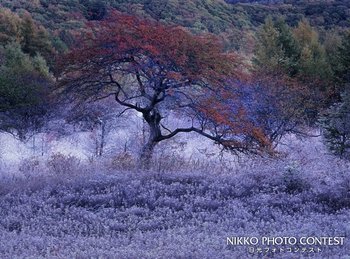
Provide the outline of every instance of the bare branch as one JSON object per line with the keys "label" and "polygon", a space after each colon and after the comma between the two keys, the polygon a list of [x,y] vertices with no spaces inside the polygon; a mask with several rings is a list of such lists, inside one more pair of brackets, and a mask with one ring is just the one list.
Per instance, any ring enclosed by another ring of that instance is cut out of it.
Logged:
{"label": "bare branch", "polygon": [[162,124],[160,124],[162,128],[163,128],[170,133],[172,133],[172,131],[168,128]]}
{"label": "bare branch", "polygon": [[139,107],[139,106],[128,103],[124,101],[122,101],[119,99],[119,95],[120,91],[118,91],[115,95],[115,100],[121,105],[137,111],[143,113],[147,111],[148,110]]}
{"label": "bare branch", "polygon": [[116,115],[116,117],[120,117],[121,116],[127,111],[133,109],[131,108],[127,108],[125,109],[121,112]]}

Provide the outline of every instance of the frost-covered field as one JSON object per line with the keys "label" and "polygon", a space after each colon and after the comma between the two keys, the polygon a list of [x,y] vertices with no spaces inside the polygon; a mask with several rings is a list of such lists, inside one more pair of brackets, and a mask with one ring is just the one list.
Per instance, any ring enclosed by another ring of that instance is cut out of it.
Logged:
{"label": "frost-covered field", "polygon": [[321,146],[300,143],[293,147],[291,153],[278,160],[264,159],[243,159],[235,168],[220,167],[219,163],[195,167],[184,171],[183,165],[173,164],[174,170],[142,172],[114,170],[102,165],[74,164],[74,160],[62,160],[64,165],[50,165],[47,172],[36,175],[34,169],[31,175],[20,177],[3,176],[0,186],[0,250],[1,258],[240,258],[259,257],[248,254],[247,247],[235,247],[227,244],[227,237],[238,236],[289,236],[345,236],[345,245],[334,247],[321,247],[321,252],[317,253],[287,252],[275,253],[274,258],[300,258],[310,256],[314,258],[349,258],[350,254],[350,174],[349,165],[324,154]]}

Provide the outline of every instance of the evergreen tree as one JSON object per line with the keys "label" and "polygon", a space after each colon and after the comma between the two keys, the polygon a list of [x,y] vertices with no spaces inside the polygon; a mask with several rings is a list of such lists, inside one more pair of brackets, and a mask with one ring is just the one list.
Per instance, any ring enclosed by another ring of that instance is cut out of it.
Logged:
{"label": "evergreen tree", "polygon": [[323,44],[325,51],[326,55],[326,59],[329,65],[330,69],[329,87],[327,88],[330,90],[329,99],[329,103],[332,104],[336,102],[340,102],[341,98],[341,94],[344,90],[343,84],[338,76],[338,73],[341,69],[341,65],[339,61],[340,59],[340,53],[339,49],[341,45],[341,38],[338,33],[334,30],[330,30],[325,33]]}
{"label": "evergreen tree", "polygon": [[0,131],[12,133],[18,137],[23,139],[26,135],[29,132],[38,130],[44,123],[43,119],[47,114],[49,106],[49,101],[48,96],[51,84],[51,81],[48,73],[48,69],[43,58],[39,55],[32,58],[21,50],[21,46],[17,43],[12,43],[0,48],[0,58],[3,62],[0,66]]}
{"label": "evergreen tree", "polygon": [[87,20],[102,20],[107,14],[107,9],[106,5],[103,1],[99,0],[94,0],[96,1],[82,1],[82,2],[86,8],[85,12],[85,16]]}
{"label": "evergreen tree", "polygon": [[293,36],[293,33],[290,27],[286,24],[284,20],[280,18],[276,21],[275,26],[279,34],[278,35],[278,43],[281,47],[283,51],[284,59],[284,65],[285,69],[290,76],[294,76],[298,73],[298,69],[300,56],[300,47],[298,43]]}
{"label": "evergreen tree", "polygon": [[320,79],[326,79],[326,80],[330,78],[330,68],[327,62],[325,50],[319,41],[319,37],[317,32],[311,27],[307,20],[303,19],[303,20],[299,22],[298,27],[294,31],[294,35],[301,49],[300,61],[299,62],[300,65],[299,70],[301,75],[309,78],[316,77]]}
{"label": "evergreen tree", "polygon": [[279,41],[279,34],[278,30],[274,26],[274,24],[271,15],[266,19],[264,24],[258,32],[257,37],[257,42],[255,52],[255,56],[253,62],[256,68],[270,71],[279,70],[282,68],[284,61],[284,53]]}
{"label": "evergreen tree", "polygon": [[348,84],[349,86],[350,82],[350,31],[348,31],[344,36],[342,40],[342,43],[338,50],[339,64],[338,68],[336,72],[336,75],[339,81],[342,85]]}
{"label": "evergreen tree", "polygon": [[273,23],[271,16],[266,19],[265,23],[258,32],[254,62],[255,66],[258,70],[264,70],[269,72],[276,71],[283,72],[290,76],[298,74],[300,54],[300,48],[298,43],[295,39],[291,29],[282,18]]}
{"label": "evergreen tree", "polygon": [[320,119],[321,125],[323,129],[323,135],[325,143],[329,149],[332,153],[343,158],[350,159],[350,96],[349,92],[345,92],[342,96],[341,102],[337,103],[330,107],[325,115]]}

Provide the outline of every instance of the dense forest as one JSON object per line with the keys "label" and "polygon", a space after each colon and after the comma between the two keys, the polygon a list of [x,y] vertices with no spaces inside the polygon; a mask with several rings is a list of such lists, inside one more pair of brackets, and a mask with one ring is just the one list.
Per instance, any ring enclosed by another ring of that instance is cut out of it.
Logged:
{"label": "dense forest", "polygon": [[[59,61],[68,53],[74,49],[82,34],[86,34],[91,26],[100,26],[115,10],[168,26],[179,25],[189,29],[189,33],[199,36],[208,33],[216,36],[223,44],[224,51],[237,53],[243,63],[250,82],[243,82],[253,89],[240,94],[251,98],[266,99],[265,108],[261,102],[261,112],[251,107],[249,111],[258,121],[253,123],[272,141],[287,132],[299,131],[300,125],[316,126],[321,123],[325,128],[325,136],[333,149],[343,149],[347,144],[340,137],[347,133],[338,128],[336,133],[336,115],[342,107],[334,108],[347,94],[349,55],[348,13],[350,9],[349,4],[344,1],[304,1],[294,2],[282,1],[274,3],[227,3],[223,1],[170,1],[161,4],[156,1],[85,1],[2,1],[0,36],[2,58],[3,62],[1,72],[3,80],[1,90],[4,99],[1,106],[2,114],[1,129],[6,132],[11,132],[23,139],[26,133],[39,131],[52,115],[53,105],[48,105],[55,98],[51,95],[60,75]],[[267,117],[272,109],[276,115],[274,123]],[[283,104],[276,102],[284,96],[288,96]],[[269,80],[275,87],[267,86]],[[275,107],[267,107],[273,101]],[[343,142],[338,148],[338,141]],[[238,80],[248,81],[242,77]]]}
{"label": "dense forest", "polygon": [[171,24],[176,24],[190,28],[194,32],[210,32],[222,35],[230,47],[238,48],[245,45],[242,36],[246,41],[249,37],[241,31],[255,31],[258,26],[264,23],[265,18],[269,15],[278,16],[284,16],[286,23],[295,27],[302,17],[307,18],[312,26],[316,26],[320,31],[333,29],[340,30],[350,26],[349,18],[350,4],[347,0],[325,1],[277,1],[273,4],[269,1],[237,1],[230,5],[222,0],[214,1],[183,1],[175,0],[160,4],[159,1],[150,0],[134,1],[93,1],[89,0],[65,1],[9,1],[3,0],[0,5],[17,13],[28,11],[35,20],[51,31],[56,41],[60,40],[69,45],[68,31],[81,27],[85,20],[94,20],[102,19],[110,8],[115,8],[120,11]]}

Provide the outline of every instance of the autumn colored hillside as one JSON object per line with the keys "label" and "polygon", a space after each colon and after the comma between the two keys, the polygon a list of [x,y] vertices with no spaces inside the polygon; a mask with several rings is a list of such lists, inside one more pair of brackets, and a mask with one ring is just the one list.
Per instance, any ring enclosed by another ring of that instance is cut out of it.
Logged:
{"label": "autumn colored hillside", "polygon": [[245,45],[249,38],[249,31],[255,31],[257,27],[262,24],[268,15],[284,16],[288,24],[295,26],[302,17],[306,17],[312,25],[323,29],[342,30],[350,26],[349,16],[350,10],[350,4],[347,0],[325,1],[293,1],[289,0],[267,1],[247,1],[243,0],[227,1],[220,0],[210,1],[193,0],[189,1],[174,0],[162,2],[155,0],[131,0],[127,1],[107,0],[91,0],[61,1],[45,0],[29,1],[19,0],[13,1],[1,0],[0,6],[10,9],[15,12],[20,13],[26,10],[31,14],[34,20],[43,25],[57,37],[67,43],[66,32],[81,27],[84,20],[94,20],[102,19],[111,7],[123,12],[172,24],[176,24],[190,28],[194,32],[209,32],[221,35],[227,42],[228,47],[237,49]]}

